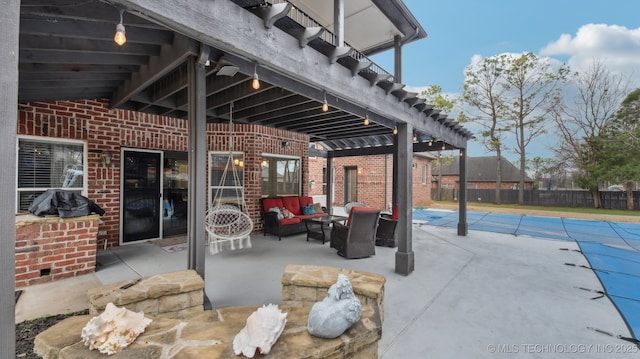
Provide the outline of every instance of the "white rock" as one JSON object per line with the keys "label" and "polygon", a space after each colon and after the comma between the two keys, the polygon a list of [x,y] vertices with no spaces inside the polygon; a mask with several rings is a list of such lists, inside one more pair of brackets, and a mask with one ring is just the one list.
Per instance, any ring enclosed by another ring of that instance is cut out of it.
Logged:
{"label": "white rock", "polygon": [[131,311],[123,307],[119,308],[112,303],[108,303],[103,313],[89,320],[89,321],[82,330],[81,335],[84,345],[89,347],[90,350],[96,349],[105,354],[111,355],[119,352],[133,342],[145,329],[153,320],[144,317],[144,313]]}
{"label": "white rock", "polygon": [[257,309],[247,319],[245,327],[234,337],[233,344],[234,352],[237,356],[241,354],[249,358],[253,358],[258,348],[261,354],[267,354],[279,337],[284,329],[286,322],[287,313],[283,313],[276,304],[269,304]]}

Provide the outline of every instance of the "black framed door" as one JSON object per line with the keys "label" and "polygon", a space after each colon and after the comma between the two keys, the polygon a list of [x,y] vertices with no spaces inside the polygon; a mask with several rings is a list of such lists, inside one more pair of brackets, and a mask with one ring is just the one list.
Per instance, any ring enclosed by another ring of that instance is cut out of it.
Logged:
{"label": "black framed door", "polygon": [[122,244],[143,240],[160,238],[162,224],[161,220],[162,188],[161,176],[162,170],[162,152],[145,150],[123,149],[121,155],[122,162],[121,173],[121,240]]}

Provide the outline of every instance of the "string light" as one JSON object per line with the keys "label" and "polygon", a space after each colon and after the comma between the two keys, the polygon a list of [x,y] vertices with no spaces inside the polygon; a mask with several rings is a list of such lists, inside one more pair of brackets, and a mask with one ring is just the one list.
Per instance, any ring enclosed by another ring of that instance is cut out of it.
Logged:
{"label": "string light", "polygon": [[252,78],[252,87],[255,91],[256,90],[260,89],[260,85],[261,86],[257,72],[257,64],[255,64],[254,71]]}
{"label": "string light", "polygon": [[324,101],[322,105],[322,110],[323,112],[327,112],[329,108],[326,96],[326,90],[324,93]]}
{"label": "string light", "polygon": [[394,127],[393,132],[394,135],[397,135],[398,131],[397,127]]}
{"label": "string light", "polygon": [[370,122],[368,116],[368,111],[369,110],[365,109],[365,115],[364,120],[363,122],[365,126],[369,125]]}
{"label": "string light", "polygon": [[120,9],[120,21],[116,26],[116,31],[114,37],[114,42],[120,46],[123,46],[126,42],[127,41],[126,36],[126,32],[125,28],[123,24],[123,14],[125,10],[124,9]]}

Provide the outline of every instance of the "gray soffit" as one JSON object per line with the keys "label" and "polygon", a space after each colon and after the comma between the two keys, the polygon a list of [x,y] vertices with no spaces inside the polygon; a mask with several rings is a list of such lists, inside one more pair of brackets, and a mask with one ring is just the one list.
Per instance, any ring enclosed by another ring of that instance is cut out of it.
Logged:
{"label": "gray soffit", "polygon": [[[209,65],[206,69],[207,122],[225,122],[229,120],[230,102],[234,104],[233,121],[261,125],[307,134],[312,142],[321,142],[328,151],[366,150],[393,145],[393,129],[397,123],[410,123],[415,130],[417,140],[413,150],[427,151],[442,148],[465,148],[471,133],[410,93],[403,90],[404,85],[393,83],[393,76],[369,64],[362,53],[335,56],[335,46],[320,37],[311,36],[303,47],[300,37],[306,28],[288,16],[278,17],[268,29],[263,1],[239,0],[232,1],[180,0],[115,0],[110,4],[102,1],[70,0],[22,0],[20,10],[19,102],[107,98],[113,107],[185,119],[188,113],[186,59],[208,53]],[[403,31],[412,28],[422,35],[412,38],[405,35],[406,41],[427,36],[401,2],[374,1],[370,3],[390,13],[391,23]],[[119,7],[125,8],[123,21],[128,41],[122,48],[113,42],[115,26],[119,21]],[[251,89],[251,81],[255,70],[262,84],[259,90]],[[326,96],[330,109],[326,112],[320,110]],[[368,126],[362,125],[365,115],[371,120]]]}

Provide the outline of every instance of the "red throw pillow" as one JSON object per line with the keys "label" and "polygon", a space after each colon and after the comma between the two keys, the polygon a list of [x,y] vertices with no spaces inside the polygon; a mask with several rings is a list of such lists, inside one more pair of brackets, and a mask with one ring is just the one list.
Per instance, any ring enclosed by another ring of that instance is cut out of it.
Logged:
{"label": "red throw pillow", "polygon": [[391,219],[396,220],[398,219],[398,214],[399,216],[398,209],[398,204],[395,204],[393,207],[392,213],[391,215]]}

